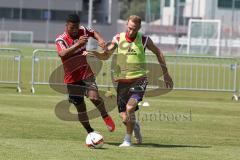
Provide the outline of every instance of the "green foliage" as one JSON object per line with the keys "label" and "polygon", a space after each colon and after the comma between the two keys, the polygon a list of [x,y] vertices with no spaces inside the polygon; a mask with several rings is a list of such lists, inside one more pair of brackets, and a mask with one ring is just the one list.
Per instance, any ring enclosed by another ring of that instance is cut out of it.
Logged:
{"label": "green foliage", "polygon": [[127,19],[130,15],[134,14],[140,16],[144,21],[146,17],[146,13],[152,12],[151,13],[151,15],[152,19],[156,19],[159,18],[160,10],[160,0],[150,0],[150,6],[147,6],[147,0],[120,0],[121,5],[120,12],[120,18],[123,19]]}

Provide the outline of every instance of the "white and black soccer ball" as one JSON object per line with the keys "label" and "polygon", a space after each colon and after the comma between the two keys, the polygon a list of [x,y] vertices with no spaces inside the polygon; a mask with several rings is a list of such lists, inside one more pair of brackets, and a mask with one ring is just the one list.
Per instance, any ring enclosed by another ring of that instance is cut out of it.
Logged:
{"label": "white and black soccer ball", "polygon": [[86,143],[87,147],[92,148],[102,148],[103,144],[104,144],[104,140],[103,136],[99,133],[95,132],[92,132],[88,134],[86,138]]}

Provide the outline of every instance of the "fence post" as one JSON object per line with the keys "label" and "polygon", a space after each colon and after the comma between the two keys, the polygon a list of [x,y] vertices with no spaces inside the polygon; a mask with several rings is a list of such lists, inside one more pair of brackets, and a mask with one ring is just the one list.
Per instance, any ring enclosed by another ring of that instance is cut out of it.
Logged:
{"label": "fence post", "polygon": [[[6,53],[8,54],[0,54],[1,57],[2,55],[3,61],[0,61],[0,63],[5,63],[3,62],[7,61],[7,64],[5,69],[6,75],[2,75],[5,73],[1,73],[2,76],[0,78],[0,83],[7,84],[15,84],[17,85],[16,90],[17,88],[17,92],[21,93],[22,92],[21,87],[21,69],[22,51],[20,49],[12,48],[0,48],[0,52]],[[13,76],[12,78],[8,77],[9,72],[10,74],[11,72]],[[18,63],[19,64],[15,65],[14,61],[17,61]],[[8,65],[8,61],[10,60],[10,65]],[[13,72],[16,70],[17,70],[17,73]],[[17,77],[16,79],[14,76],[15,74]],[[17,69],[14,68],[18,67],[17,68]]]}
{"label": "fence post", "polygon": [[[35,81],[35,77],[36,79],[35,75],[36,71],[35,72],[36,67],[35,67],[37,59],[38,58],[39,58],[38,61],[39,64],[40,62],[41,61],[39,57],[40,57],[41,54],[39,53],[49,53],[54,52],[52,53],[56,52],[56,50],[40,49],[36,49],[33,51],[32,58],[32,70],[31,75],[32,73],[31,78],[32,78],[31,83],[31,92],[34,94],[36,92],[35,87],[35,85],[39,84],[40,85],[45,84],[49,84],[49,82],[41,81],[37,80],[39,81]],[[39,74],[42,74],[40,73],[36,72]],[[44,55],[44,56],[48,57],[45,55]],[[57,59],[57,56],[56,57]]]}

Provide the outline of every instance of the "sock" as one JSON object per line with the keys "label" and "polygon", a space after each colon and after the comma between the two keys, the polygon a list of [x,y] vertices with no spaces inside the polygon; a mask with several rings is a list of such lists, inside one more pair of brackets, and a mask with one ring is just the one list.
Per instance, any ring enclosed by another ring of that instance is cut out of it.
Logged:
{"label": "sock", "polygon": [[101,117],[103,118],[103,119],[109,116],[108,114]]}
{"label": "sock", "polygon": [[124,138],[124,141],[131,142],[131,135],[130,134],[126,134]]}
{"label": "sock", "polygon": [[90,133],[94,131],[94,130],[95,129],[91,128],[90,124],[89,126],[84,126],[84,127],[88,133]]}
{"label": "sock", "polygon": [[80,103],[82,104],[76,105],[75,106],[78,112],[78,118],[80,122],[85,129],[88,133],[93,132],[94,130],[90,125],[88,116],[86,112],[86,106],[85,102]]}

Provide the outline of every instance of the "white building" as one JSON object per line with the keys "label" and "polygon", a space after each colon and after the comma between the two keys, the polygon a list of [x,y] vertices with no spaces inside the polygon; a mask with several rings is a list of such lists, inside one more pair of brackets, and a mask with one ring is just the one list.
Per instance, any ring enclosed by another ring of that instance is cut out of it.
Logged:
{"label": "white building", "polygon": [[229,29],[233,28],[236,30],[240,31],[239,25],[240,23],[240,0],[161,0],[161,12],[162,18],[161,22],[163,26],[164,25],[170,26],[179,24],[180,25],[187,25],[190,18],[205,19],[218,19],[222,20],[222,24],[225,29]]}
{"label": "white building", "polygon": [[[88,10],[89,0],[0,0],[0,31],[29,31],[33,33],[33,37],[35,42],[42,42],[46,41],[53,42],[58,34],[64,31],[65,24],[65,20],[68,14],[77,13],[80,17],[81,25],[87,26],[88,20]],[[117,20],[119,16],[118,4],[118,0],[94,0],[93,7],[93,17],[92,15],[93,28],[95,28],[102,33],[103,36],[110,40],[112,36],[117,30]]]}

